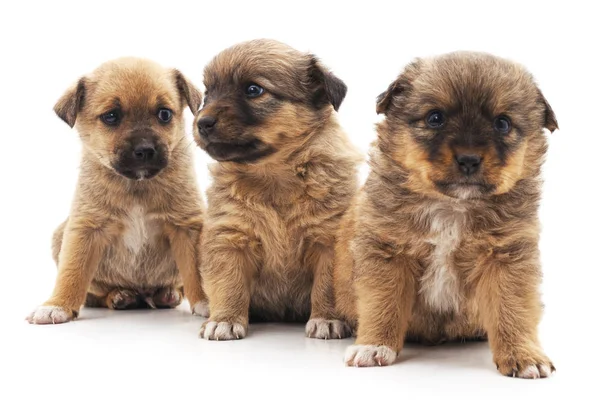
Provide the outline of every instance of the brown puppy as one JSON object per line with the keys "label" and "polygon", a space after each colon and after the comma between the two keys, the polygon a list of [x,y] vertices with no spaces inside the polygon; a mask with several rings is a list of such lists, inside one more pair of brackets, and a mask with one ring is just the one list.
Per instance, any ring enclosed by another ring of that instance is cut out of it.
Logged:
{"label": "brown puppy", "polygon": [[388,365],[395,361],[406,337],[430,343],[488,337],[498,369],[502,374],[527,378],[546,377],[555,369],[540,347],[537,335],[541,304],[538,290],[541,276],[538,247],[539,229],[537,213],[541,186],[540,171],[547,145],[543,127],[553,132],[558,126],[553,112],[528,72],[519,65],[485,54],[460,52],[429,59],[420,59],[409,65],[378,99],[377,112],[385,114],[385,119],[377,126],[378,138],[371,155],[372,172],[342,224],[336,249],[335,288],[338,310],[351,324],[358,325],[356,344],[347,350],[347,365],[362,366]]}
{"label": "brown puppy", "polygon": [[213,184],[208,193],[208,206],[202,249],[203,261],[201,267],[210,304],[211,318],[201,327],[202,338],[223,340],[244,338],[249,320],[266,320],[309,321],[306,331],[309,336],[325,338],[346,336],[350,333],[346,325],[332,318],[333,307],[331,285],[335,231],[357,188],[357,168],[360,158],[339,125],[334,114],[345,96],[346,86],[323,66],[315,57],[271,40],[256,40],[234,46],[220,53],[205,69],[206,98],[204,106],[197,118],[198,129],[193,132],[198,145],[219,162],[211,167]]}
{"label": "brown puppy", "polygon": [[132,58],[125,58],[105,63],[66,92],[55,106],[56,114],[71,127],[76,126],[83,143],[82,157],[79,180],[70,216],[54,233],[53,255],[58,267],[58,276],[53,296],[27,317],[29,323],[44,324],[66,322],[76,317],[82,304],[118,309],[142,307],[176,307],[182,299],[182,287],[194,311],[206,314],[207,305],[200,281],[197,247],[203,219],[203,203],[195,181],[190,143],[185,137],[183,112],[187,105],[195,115],[201,103],[202,95],[179,71],[162,67],[150,61]]}

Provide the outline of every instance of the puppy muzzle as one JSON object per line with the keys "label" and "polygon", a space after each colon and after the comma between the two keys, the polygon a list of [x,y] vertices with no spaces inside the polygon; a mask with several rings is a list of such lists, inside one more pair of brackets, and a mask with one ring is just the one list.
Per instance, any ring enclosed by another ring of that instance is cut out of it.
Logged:
{"label": "puppy muzzle", "polygon": [[127,143],[118,152],[118,158],[113,167],[117,173],[127,178],[137,180],[149,179],[155,176],[163,169],[167,166],[167,151],[165,146],[156,136],[133,136],[127,140]]}
{"label": "puppy muzzle", "polygon": [[227,135],[223,128],[219,128],[217,119],[211,116],[203,116],[197,122],[197,142],[201,148],[205,150],[212,158],[220,162],[230,161],[240,163],[252,163],[273,153],[275,150],[272,146],[265,143],[255,136],[247,136],[232,138]]}

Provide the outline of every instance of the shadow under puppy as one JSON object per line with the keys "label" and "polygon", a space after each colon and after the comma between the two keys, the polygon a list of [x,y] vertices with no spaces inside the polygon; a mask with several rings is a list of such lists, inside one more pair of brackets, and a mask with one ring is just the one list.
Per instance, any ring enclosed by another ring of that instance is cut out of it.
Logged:
{"label": "shadow under puppy", "polygon": [[28,322],[38,324],[64,323],[77,317],[81,305],[118,309],[148,307],[172,308],[180,304],[184,292],[196,312],[207,315],[207,302],[200,281],[198,247],[203,217],[203,202],[195,181],[191,143],[185,136],[183,111],[187,105],[195,115],[201,103],[202,95],[179,71],[162,67],[151,61],[134,58],[124,58],[104,63],[90,75],[83,77],[59,100],[54,109],[58,116],[70,126],[77,128],[83,144],[79,179],[69,218],[55,231],[53,242],[53,255],[58,267],[58,275],[54,291],[50,299],[28,316]]}
{"label": "shadow under puppy", "polygon": [[354,326],[358,325],[356,344],[348,349],[345,363],[356,366],[388,365],[394,362],[406,338],[430,343],[488,337],[497,367],[502,374],[527,378],[547,377],[555,369],[538,342],[537,328],[542,308],[539,292],[541,273],[538,247],[539,231],[538,214],[541,186],[540,170],[547,147],[543,127],[553,131],[558,127],[553,111],[527,71],[519,65],[487,54],[459,52],[428,59],[419,59],[409,65],[378,99],[377,111],[386,117],[377,127],[378,139],[371,153],[371,173],[342,224],[336,249],[335,288],[337,311]]}
{"label": "shadow under puppy", "polygon": [[308,336],[324,338],[348,336],[350,332],[345,324],[332,319],[333,306],[331,285],[335,233],[341,219],[357,189],[357,170],[361,157],[352,146],[336,120],[335,114],[346,94],[346,85],[331,73],[313,55],[302,53],[275,40],[256,40],[236,45],[219,53],[205,69],[204,78],[206,88],[205,103],[198,117],[194,136],[199,146],[218,162],[210,167],[214,183],[207,192],[208,207],[203,238],[201,268],[210,305],[211,317],[201,328],[201,337],[208,339],[225,340],[242,338],[246,335],[249,319],[260,321],[309,321],[305,330]]}

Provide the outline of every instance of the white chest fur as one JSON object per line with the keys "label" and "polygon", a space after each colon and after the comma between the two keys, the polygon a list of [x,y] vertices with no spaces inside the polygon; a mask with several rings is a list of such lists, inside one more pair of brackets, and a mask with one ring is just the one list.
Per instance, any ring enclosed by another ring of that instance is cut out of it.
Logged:
{"label": "white chest fur", "polygon": [[125,219],[125,231],[123,235],[123,240],[126,247],[134,254],[139,254],[146,245],[152,242],[158,231],[158,226],[155,221],[151,220],[142,206],[134,206],[127,215]]}
{"label": "white chest fur", "polygon": [[428,207],[423,213],[423,217],[429,224],[430,230],[429,237],[426,241],[435,247],[433,251],[420,283],[420,293],[426,302],[431,308],[440,312],[458,311],[461,299],[460,281],[456,272],[453,261],[453,255],[460,244],[465,222],[465,208],[459,205],[440,203]]}

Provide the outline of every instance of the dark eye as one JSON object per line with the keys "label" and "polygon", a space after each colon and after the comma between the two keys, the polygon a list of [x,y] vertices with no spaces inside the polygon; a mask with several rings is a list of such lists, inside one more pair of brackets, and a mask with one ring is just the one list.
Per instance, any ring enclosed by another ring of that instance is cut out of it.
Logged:
{"label": "dark eye", "polygon": [[438,128],[442,127],[445,121],[445,118],[442,112],[438,110],[433,110],[427,115],[426,120],[427,125],[431,128]]}
{"label": "dark eye", "polygon": [[251,84],[246,88],[245,92],[246,96],[252,98],[257,97],[263,94],[265,90],[261,87],[255,84]]}
{"label": "dark eye", "polygon": [[505,134],[507,134],[511,129],[511,122],[509,118],[506,116],[502,115],[495,118],[493,125],[495,130],[500,133]]}
{"label": "dark eye", "polygon": [[110,111],[105,113],[100,116],[101,119],[106,125],[113,126],[117,125],[121,119],[122,116],[120,111],[118,110],[112,110]]}
{"label": "dark eye", "polygon": [[173,114],[171,110],[163,108],[158,111],[157,116],[160,122],[165,123],[169,123],[172,118]]}

